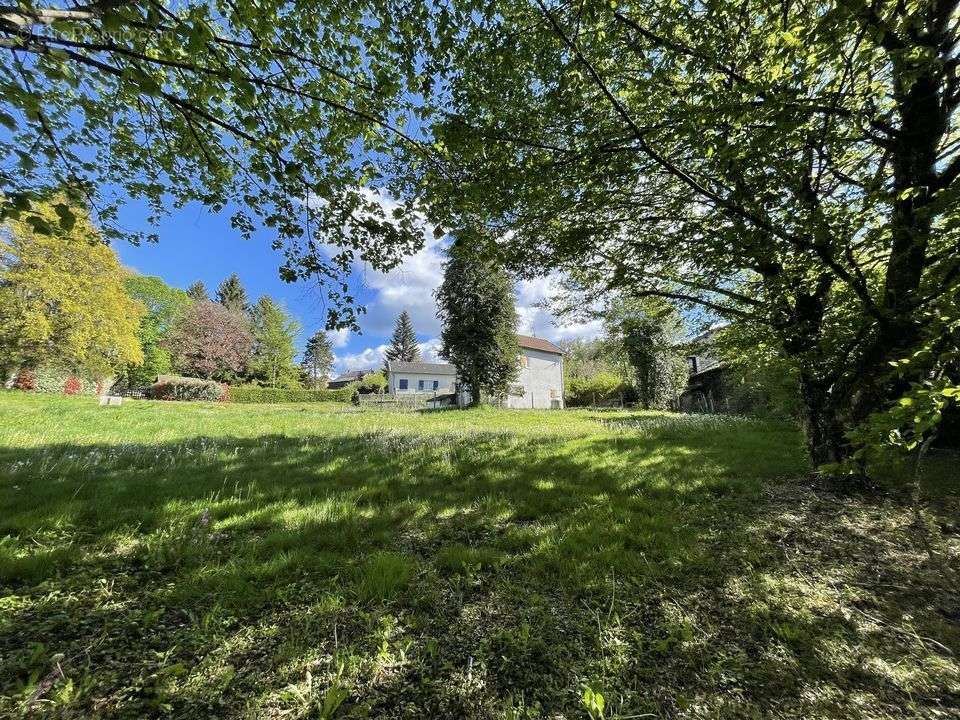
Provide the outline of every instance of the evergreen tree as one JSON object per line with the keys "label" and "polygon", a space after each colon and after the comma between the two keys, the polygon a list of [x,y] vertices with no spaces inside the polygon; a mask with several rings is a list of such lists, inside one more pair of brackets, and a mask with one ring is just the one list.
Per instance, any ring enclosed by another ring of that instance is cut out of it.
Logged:
{"label": "evergreen tree", "polygon": [[442,344],[441,354],[453,364],[471,392],[471,405],[479,404],[481,395],[501,396],[505,394],[509,383],[517,375],[519,348],[516,335],[517,316],[511,279],[504,271],[487,260],[472,256],[458,240],[451,248],[445,266],[443,282],[437,291],[438,313],[443,325],[441,336]]}
{"label": "evergreen tree", "polygon": [[295,337],[299,329],[299,324],[291,318],[282,306],[265,294],[258,301],[252,310],[252,326],[254,341],[254,350],[249,366],[250,373],[274,387],[281,385],[289,387],[298,385],[297,370],[294,361],[296,354],[294,343]]}
{"label": "evergreen tree", "polygon": [[396,319],[390,345],[385,352],[385,361],[418,362],[421,358],[420,352],[412,322],[408,312],[404,309]]}
{"label": "evergreen tree", "polygon": [[326,380],[331,372],[334,361],[334,356],[331,344],[324,331],[317,331],[311,336],[306,345],[301,366],[309,384],[313,386],[318,385],[321,379]]}
{"label": "evergreen tree", "polygon": [[236,273],[233,273],[219,285],[217,293],[217,302],[225,307],[232,312],[239,314],[246,313],[249,308],[247,294],[239,278]]}
{"label": "evergreen tree", "polygon": [[210,301],[209,294],[203,282],[199,280],[189,286],[186,292],[190,299],[194,302]]}

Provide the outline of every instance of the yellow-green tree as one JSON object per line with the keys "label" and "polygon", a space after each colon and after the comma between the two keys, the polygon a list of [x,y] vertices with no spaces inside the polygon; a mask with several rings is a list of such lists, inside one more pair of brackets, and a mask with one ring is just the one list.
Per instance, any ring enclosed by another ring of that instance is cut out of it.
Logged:
{"label": "yellow-green tree", "polygon": [[35,231],[34,224],[12,221],[0,231],[0,368],[8,371],[19,366],[55,365],[93,374],[106,374],[118,366],[141,363],[144,355],[136,333],[145,308],[127,294],[123,284],[125,272],[113,250],[102,242],[86,211],[54,199],[39,208],[41,215],[52,226],[69,227],[54,235]]}

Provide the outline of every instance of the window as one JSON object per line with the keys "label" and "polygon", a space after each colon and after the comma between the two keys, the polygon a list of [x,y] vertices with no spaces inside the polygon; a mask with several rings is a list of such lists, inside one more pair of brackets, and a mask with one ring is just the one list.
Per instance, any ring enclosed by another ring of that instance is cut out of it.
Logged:
{"label": "window", "polygon": [[695,356],[688,356],[687,359],[688,369],[691,374],[694,374],[698,372],[698,358]]}
{"label": "window", "polygon": [[425,386],[423,378],[418,381],[418,389],[419,391],[423,391]]}
{"label": "window", "polygon": [[407,390],[408,388],[408,380],[404,378],[405,379],[399,379],[398,384],[399,382],[398,386],[400,390]]}
{"label": "window", "polygon": [[432,384],[432,388],[435,392],[438,389],[439,385],[439,381],[437,380],[433,380]]}

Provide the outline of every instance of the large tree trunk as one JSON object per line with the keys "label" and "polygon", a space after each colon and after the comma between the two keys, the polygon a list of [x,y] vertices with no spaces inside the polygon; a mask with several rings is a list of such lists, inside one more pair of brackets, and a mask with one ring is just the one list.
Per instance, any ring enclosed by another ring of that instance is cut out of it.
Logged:
{"label": "large tree trunk", "polygon": [[843,432],[844,424],[828,388],[822,382],[801,375],[800,388],[803,405],[803,422],[809,456],[814,469],[826,464],[841,462],[850,453]]}

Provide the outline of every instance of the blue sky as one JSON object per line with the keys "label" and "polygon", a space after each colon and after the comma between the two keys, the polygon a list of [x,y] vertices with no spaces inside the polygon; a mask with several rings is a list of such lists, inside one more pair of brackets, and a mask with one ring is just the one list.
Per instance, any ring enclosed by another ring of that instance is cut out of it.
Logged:
{"label": "blue sky", "polygon": [[[282,302],[303,327],[297,344],[301,348],[311,333],[323,327],[325,319],[324,292],[308,282],[289,284],[279,279],[278,269],[283,259],[280,253],[271,249],[272,231],[260,230],[248,241],[229,225],[230,208],[217,215],[196,203],[162,217],[158,231],[160,242],[136,247],[122,241],[114,246],[124,264],[143,274],[159,276],[170,285],[185,289],[196,280],[202,280],[212,295],[221,281],[236,271],[252,300],[265,293]],[[404,309],[411,313],[425,359],[435,359],[440,327],[432,292],[440,282],[445,241],[424,228],[425,246],[421,252],[405,260],[399,268],[384,275],[356,266],[352,283],[359,301],[367,307],[367,314],[360,317],[361,333],[329,333],[337,359],[336,370],[375,368],[382,364],[382,353],[397,315]],[[563,325],[536,304],[551,293],[556,279],[546,278],[517,284],[517,304],[521,331],[556,341],[573,337],[592,337],[599,333],[599,323]],[[145,207],[134,202],[121,209],[121,222],[127,230],[149,229]]]}

